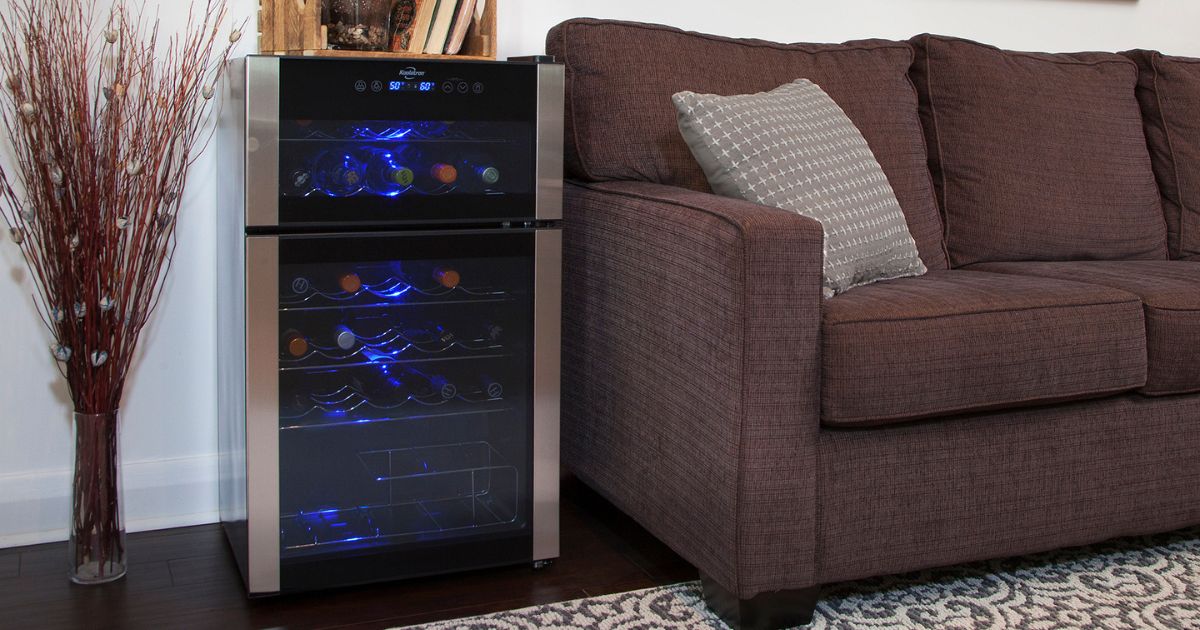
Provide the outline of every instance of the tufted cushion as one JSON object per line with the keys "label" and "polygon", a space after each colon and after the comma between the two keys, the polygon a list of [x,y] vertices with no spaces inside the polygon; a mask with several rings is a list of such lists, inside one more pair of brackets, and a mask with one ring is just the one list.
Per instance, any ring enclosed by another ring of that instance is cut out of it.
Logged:
{"label": "tufted cushion", "polygon": [[678,132],[671,95],[684,90],[727,95],[761,92],[802,77],[820,85],[838,103],[863,134],[893,188],[925,264],[932,269],[947,268],[941,226],[928,170],[915,90],[907,76],[913,52],[907,43],[877,40],[831,44],[785,44],[705,35],[657,25],[590,19],[573,19],[555,26],[547,36],[547,51],[565,64],[567,85],[566,176],[586,181],[637,180],[708,191],[706,179]]}
{"label": "tufted cushion", "polygon": [[922,35],[911,40],[918,55],[912,70],[930,150],[930,165],[946,225],[946,241],[952,266],[985,261],[1115,259],[1166,259],[1166,232],[1135,93],[1136,64],[1115,53],[1050,54],[1014,52],[955,38]]}

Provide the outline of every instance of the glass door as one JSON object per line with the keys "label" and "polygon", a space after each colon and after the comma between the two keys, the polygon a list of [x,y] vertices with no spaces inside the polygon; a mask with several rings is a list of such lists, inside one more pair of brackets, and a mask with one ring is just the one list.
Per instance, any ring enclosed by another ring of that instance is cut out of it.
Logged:
{"label": "glass door", "polygon": [[423,62],[413,66],[407,61],[286,58],[279,61],[278,176],[278,223],[284,226],[374,224],[444,224],[479,223],[532,218],[535,196],[535,145],[537,130],[537,66],[526,64]]}
{"label": "glass door", "polygon": [[278,334],[280,567],[284,590],[318,585],[342,568],[353,577],[339,582],[370,581],[376,573],[391,576],[416,575],[529,560],[531,554],[533,267],[533,231],[458,232],[338,236],[287,236],[279,238]]}

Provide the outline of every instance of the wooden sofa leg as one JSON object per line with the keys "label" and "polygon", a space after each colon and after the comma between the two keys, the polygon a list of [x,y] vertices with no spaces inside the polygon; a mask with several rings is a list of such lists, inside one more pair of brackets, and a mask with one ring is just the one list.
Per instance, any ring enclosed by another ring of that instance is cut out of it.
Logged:
{"label": "wooden sofa leg", "polygon": [[801,589],[761,593],[749,599],[741,599],[718,584],[705,574],[700,574],[704,598],[709,608],[719,616],[734,630],[774,630],[807,624],[812,620],[819,593],[819,585]]}

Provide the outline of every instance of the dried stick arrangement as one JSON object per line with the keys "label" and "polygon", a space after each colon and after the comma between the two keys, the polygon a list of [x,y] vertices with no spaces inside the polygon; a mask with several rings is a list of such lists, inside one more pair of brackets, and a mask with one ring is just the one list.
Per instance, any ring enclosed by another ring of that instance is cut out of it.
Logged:
{"label": "dried stick arrangement", "polygon": [[16,166],[10,173],[0,165],[0,211],[12,240],[20,249],[35,285],[34,303],[52,338],[51,352],[67,382],[77,415],[70,550],[72,578],[87,583],[124,575],[124,527],[120,514],[116,414],[141,332],[160,297],[175,245],[175,227],[189,168],[211,136],[205,133],[215,88],[241,30],[221,36],[220,27],[227,14],[225,0],[207,0],[202,12],[190,13],[185,32],[160,43],[159,24],[142,19],[143,6],[131,7],[119,0],[97,20],[96,0],[12,0],[10,11],[0,14],[0,69],[4,76],[0,116],[12,146]]}
{"label": "dried stick arrangement", "polygon": [[220,32],[227,11],[225,0],[209,0],[189,17],[186,31],[160,42],[159,23],[142,18],[144,8],[118,0],[110,10],[97,11],[96,0],[13,0],[10,10],[0,15],[0,69],[5,77],[0,114],[15,156],[15,168],[7,172],[0,165],[0,210],[12,241],[19,247],[36,286],[35,305],[52,337],[51,352],[67,382],[76,412],[91,414],[116,412],[140,334],[159,298],[175,245],[176,220],[189,168],[212,135],[206,124],[216,84],[242,31]]}

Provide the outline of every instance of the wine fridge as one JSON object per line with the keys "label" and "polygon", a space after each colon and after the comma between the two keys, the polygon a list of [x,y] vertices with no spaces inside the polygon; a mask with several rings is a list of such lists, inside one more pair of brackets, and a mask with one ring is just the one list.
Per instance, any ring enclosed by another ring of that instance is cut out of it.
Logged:
{"label": "wine fridge", "polygon": [[563,89],[563,67],[543,58],[505,62],[398,61],[385,59],[250,56],[234,62],[218,134],[220,192],[218,217],[218,363],[221,520],[251,596],[523,563],[546,564],[558,555],[558,430],[560,331]]}

